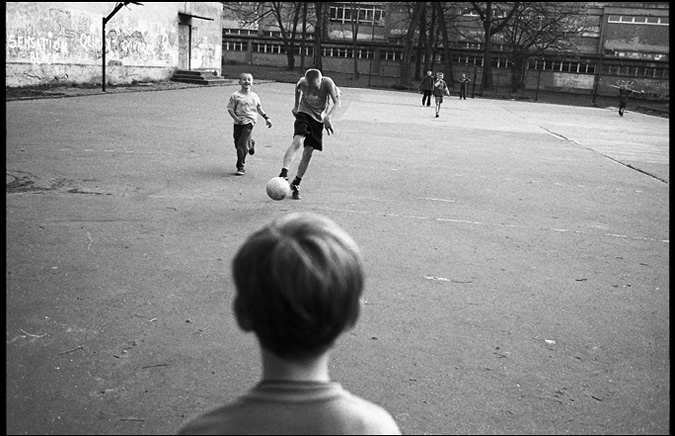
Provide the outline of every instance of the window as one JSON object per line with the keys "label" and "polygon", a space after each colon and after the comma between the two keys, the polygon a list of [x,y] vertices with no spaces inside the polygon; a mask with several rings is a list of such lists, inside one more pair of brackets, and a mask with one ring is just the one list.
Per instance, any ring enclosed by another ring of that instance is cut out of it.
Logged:
{"label": "window", "polygon": [[338,4],[329,7],[329,16],[331,21],[343,23],[350,23],[353,21],[352,12],[358,13],[358,19],[359,23],[379,26],[384,26],[385,10],[378,6],[358,4]]}
{"label": "window", "polygon": [[611,15],[607,18],[609,23],[634,24],[658,25],[662,25],[666,26],[669,25],[669,17],[643,17],[639,16],[617,15]]}
{"label": "window", "polygon": [[270,54],[285,54],[286,50],[282,44],[274,43],[253,43],[253,51],[256,52]]}
{"label": "window", "polygon": [[381,51],[380,54],[380,58],[381,60],[390,61],[397,61],[402,59],[402,53],[397,51],[389,50],[385,50],[387,51]]}
{"label": "window", "polygon": [[464,8],[463,10],[462,8],[461,14],[462,16],[479,17],[479,14],[472,8]]}
{"label": "window", "polygon": [[605,55],[611,55],[616,56],[622,58],[636,59],[647,60],[667,60],[669,55],[661,53],[657,53],[629,51],[614,51],[609,52],[606,51]]}
{"label": "window", "polygon": [[225,41],[224,47],[226,51],[244,51],[246,50],[246,46],[243,42],[231,41]]}

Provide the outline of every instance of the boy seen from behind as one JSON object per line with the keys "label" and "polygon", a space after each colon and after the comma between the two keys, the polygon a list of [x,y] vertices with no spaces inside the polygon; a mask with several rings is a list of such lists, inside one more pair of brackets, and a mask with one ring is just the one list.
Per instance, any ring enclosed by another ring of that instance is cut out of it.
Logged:
{"label": "boy seen from behind", "polygon": [[357,244],[342,228],[326,217],[310,213],[294,213],[279,218],[250,235],[234,257],[232,269],[236,290],[232,309],[240,328],[256,335],[261,349],[262,363],[262,376],[259,383],[232,403],[221,406],[190,421],[179,430],[179,434],[402,434],[390,413],[380,406],[349,393],[329,376],[329,353],[340,335],[354,326],[359,316],[364,282],[363,262]]}

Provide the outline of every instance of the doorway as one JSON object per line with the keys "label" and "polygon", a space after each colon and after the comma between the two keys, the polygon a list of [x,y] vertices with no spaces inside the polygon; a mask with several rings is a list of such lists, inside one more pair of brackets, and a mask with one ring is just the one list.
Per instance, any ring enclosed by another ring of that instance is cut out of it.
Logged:
{"label": "doorway", "polygon": [[179,23],[178,28],[178,69],[186,70],[190,70],[191,66],[190,64],[191,54],[191,25],[187,24]]}

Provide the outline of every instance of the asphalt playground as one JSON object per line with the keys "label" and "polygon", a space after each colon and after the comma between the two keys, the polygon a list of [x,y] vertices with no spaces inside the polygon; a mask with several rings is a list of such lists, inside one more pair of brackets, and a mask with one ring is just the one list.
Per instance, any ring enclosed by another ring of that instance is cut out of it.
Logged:
{"label": "asphalt playground", "polygon": [[231,257],[248,234],[277,216],[298,210],[325,214],[345,228],[361,246],[367,274],[364,311],[356,328],[343,336],[332,354],[331,376],[349,390],[389,409],[405,434],[670,434],[669,269],[669,120],[628,111],[621,118],[615,110],[502,100],[445,98],[439,118],[413,93],[342,87],[344,104],[335,120],[335,134],[325,138],[324,152],[315,154],[301,186],[302,200],[271,201],[265,194],[265,182],[277,175],[292,135],[293,84],[268,82],[253,85],[274,125],[269,130],[262,122],[254,130],[257,152],[247,160],[247,175],[237,178],[231,121],[224,107],[238,85],[6,102],[6,429],[8,434],[172,434],[189,417],[234,398],[257,382],[261,370],[255,338],[239,331],[229,310],[234,290],[230,270]]}

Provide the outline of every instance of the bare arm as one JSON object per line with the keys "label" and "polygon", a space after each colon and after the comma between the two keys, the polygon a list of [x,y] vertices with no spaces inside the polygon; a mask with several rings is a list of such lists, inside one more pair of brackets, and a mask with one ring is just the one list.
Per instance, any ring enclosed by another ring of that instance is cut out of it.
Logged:
{"label": "bare arm", "polygon": [[331,102],[330,106],[328,111],[324,117],[324,127],[329,134],[334,133],[334,129],[332,123],[332,117],[341,106],[341,92],[337,86],[333,82],[333,85],[330,90],[329,94]]}
{"label": "bare arm", "polygon": [[267,127],[271,129],[272,125],[271,119],[262,108],[262,104],[258,104],[256,108],[258,113],[259,114],[265,119]]}
{"label": "bare arm", "polygon": [[302,93],[301,83],[303,79],[300,79],[297,83],[295,89],[295,97],[294,106],[292,110],[292,114],[296,115],[299,107],[300,100]]}

